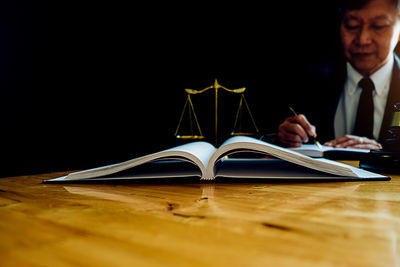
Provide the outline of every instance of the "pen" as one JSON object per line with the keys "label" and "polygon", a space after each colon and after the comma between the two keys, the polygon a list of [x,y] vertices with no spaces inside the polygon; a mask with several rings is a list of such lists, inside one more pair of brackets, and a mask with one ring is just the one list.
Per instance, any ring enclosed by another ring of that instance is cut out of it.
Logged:
{"label": "pen", "polygon": [[[312,142],[317,146],[318,146],[319,149],[322,149],[322,147],[320,143],[319,144],[319,140],[318,142],[314,137],[310,136],[310,141]],[[298,115],[294,109],[290,106],[289,107],[289,108],[294,115],[295,116],[297,116]]]}

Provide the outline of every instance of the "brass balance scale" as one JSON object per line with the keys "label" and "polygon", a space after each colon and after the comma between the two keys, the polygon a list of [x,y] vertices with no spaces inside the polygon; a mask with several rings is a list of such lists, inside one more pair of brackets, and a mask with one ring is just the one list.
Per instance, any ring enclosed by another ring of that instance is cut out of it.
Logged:
{"label": "brass balance scale", "polygon": [[[214,84],[210,86],[200,90],[189,89],[185,89],[187,96],[175,133],[175,137],[181,139],[188,139],[197,140],[205,138],[201,129],[194,107],[192,99],[192,95],[202,94],[214,88],[215,104],[214,116],[215,124],[215,144],[217,144],[218,130],[218,97],[219,89],[225,90],[230,93],[239,94],[240,96],[238,109],[236,113],[233,129],[231,132],[231,136],[252,136],[257,135],[259,131],[257,127],[254,119],[244,95],[246,88],[244,87],[236,89],[229,89],[223,86],[218,83],[217,79],[215,79]],[[246,132],[242,131],[241,126],[242,125],[240,121],[242,117],[239,115],[243,113],[243,108],[245,108],[250,118],[252,125],[254,129],[254,132]],[[185,112],[189,116],[190,126],[189,133],[185,134],[179,134],[181,126]]]}

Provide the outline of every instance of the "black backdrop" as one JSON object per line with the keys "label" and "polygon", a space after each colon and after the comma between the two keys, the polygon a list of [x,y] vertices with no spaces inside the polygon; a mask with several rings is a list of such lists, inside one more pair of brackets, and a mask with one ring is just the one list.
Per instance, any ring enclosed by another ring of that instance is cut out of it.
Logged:
{"label": "black backdrop", "polygon": [[[0,83],[0,109],[2,165],[1,175],[90,167],[127,159],[166,148],[179,143],[173,136],[185,99],[184,88],[202,89],[212,84],[215,78],[223,85],[229,88],[247,87],[246,97],[261,132],[275,131],[277,123],[288,113],[284,97],[297,88],[296,81],[301,72],[312,63],[331,59],[337,50],[336,11],[334,2],[322,1],[284,1],[257,5],[247,4],[142,4],[132,4],[127,1],[16,1],[1,2]],[[237,105],[226,102],[221,110],[221,141],[231,130],[232,119]],[[211,100],[197,105],[196,112],[207,115],[214,106]],[[205,132],[212,132],[213,119],[204,115],[200,123]]]}

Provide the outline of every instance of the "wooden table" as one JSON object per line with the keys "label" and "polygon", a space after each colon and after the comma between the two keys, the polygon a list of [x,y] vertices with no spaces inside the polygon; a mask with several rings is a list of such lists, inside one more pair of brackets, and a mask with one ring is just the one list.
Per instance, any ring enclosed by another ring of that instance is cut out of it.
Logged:
{"label": "wooden table", "polygon": [[236,183],[93,184],[42,184],[41,180],[60,176],[66,173],[50,174],[4,178],[0,179],[0,266],[223,266],[400,266],[400,175],[393,176],[391,181],[305,183],[280,183],[250,182]]}

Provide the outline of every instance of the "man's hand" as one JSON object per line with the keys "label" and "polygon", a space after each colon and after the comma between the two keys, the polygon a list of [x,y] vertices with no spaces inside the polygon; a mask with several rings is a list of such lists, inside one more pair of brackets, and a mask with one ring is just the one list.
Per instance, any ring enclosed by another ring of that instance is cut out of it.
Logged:
{"label": "man's hand", "polygon": [[382,145],[375,140],[365,137],[361,137],[353,135],[346,135],[344,136],[327,142],[323,145],[340,148],[350,148],[367,149],[371,150],[378,149],[382,149]]}
{"label": "man's hand", "polygon": [[307,143],[309,139],[309,136],[316,137],[315,127],[309,123],[305,116],[301,114],[286,118],[284,122],[279,125],[278,132],[278,138],[281,143],[288,147],[298,147],[302,145],[302,143]]}

